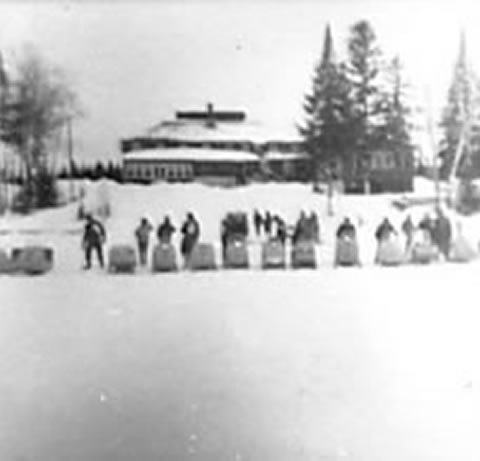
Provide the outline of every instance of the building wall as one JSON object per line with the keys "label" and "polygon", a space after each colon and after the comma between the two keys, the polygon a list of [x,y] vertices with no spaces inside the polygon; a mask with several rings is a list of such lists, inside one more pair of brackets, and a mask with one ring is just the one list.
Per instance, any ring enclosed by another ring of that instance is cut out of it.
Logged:
{"label": "building wall", "polygon": [[295,160],[273,160],[268,162],[268,169],[276,176],[280,179],[288,181],[305,181],[310,179],[310,161],[307,159],[297,159]]}
{"label": "building wall", "polygon": [[413,152],[404,152],[400,153],[381,151],[377,151],[372,154],[371,163],[371,188],[373,192],[405,192],[413,190],[414,166]]}
{"label": "building wall", "polygon": [[132,161],[126,160],[124,163],[124,176],[126,180],[144,182],[167,181],[175,181],[182,182],[192,181],[194,178],[194,171],[193,164],[189,162],[178,162]]}
{"label": "building wall", "polygon": [[413,174],[409,171],[404,169],[400,169],[383,170],[375,170],[371,172],[371,192],[407,192],[413,190]]}
{"label": "building wall", "polygon": [[[211,183],[215,182],[214,178],[218,179],[217,183],[241,183],[254,174],[259,170],[259,165],[255,163],[221,162],[168,161],[152,161],[124,160],[124,176],[127,181],[152,182],[158,181],[181,182],[187,182],[202,179],[210,178],[207,182]],[[223,182],[220,178],[224,178]]]}

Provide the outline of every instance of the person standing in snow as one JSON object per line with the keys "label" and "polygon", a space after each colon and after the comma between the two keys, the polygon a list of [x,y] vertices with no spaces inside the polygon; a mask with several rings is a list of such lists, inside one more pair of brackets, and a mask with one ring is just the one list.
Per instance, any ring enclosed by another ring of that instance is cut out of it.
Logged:
{"label": "person standing in snow", "polygon": [[103,245],[106,240],[106,234],[105,229],[101,222],[93,218],[92,214],[86,214],[86,222],[82,239],[82,244],[85,254],[85,269],[91,269],[91,259],[92,251],[96,252],[100,267],[104,268]]}
{"label": "person standing in snow", "polygon": [[163,221],[159,226],[157,230],[157,235],[159,243],[164,243],[168,244],[171,243],[171,239],[173,234],[175,233],[176,229],[171,222],[169,216],[165,216],[164,220]]}
{"label": "person standing in snow", "polygon": [[356,239],[356,231],[355,227],[348,217],[346,217],[337,229],[336,235],[337,239],[341,239],[345,237],[350,237],[348,238]]}
{"label": "person standing in snow", "polygon": [[402,226],[402,230],[405,236],[406,246],[407,251],[411,246],[413,240],[413,236],[415,228],[414,224],[410,215],[409,213],[404,221],[403,220]]}
{"label": "person standing in snow", "polygon": [[266,236],[269,237],[270,237],[272,228],[272,216],[270,212],[268,211],[266,211],[266,212],[263,224],[264,224],[264,231]]}
{"label": "person standing in snow", "polygon": [[375,233],[375,237],[378,243],[379,243],[389,238],[392,234],[396,234],[396,231],[391,223],[388,218],[384,218],[382,222],[377,228]]}
{"label": "person standing in snow", "polygon": [[149,240],[150,234],[153,229],[153,227],[145,217],[141,219],[139,226],[135,229],[135,236],[137,243],[138,248],[140,265],[144,267],[147,263],[147,259]]}
{"label": "person standing in snow", "polygon": [[198,241],[200,233],[200,227],[198,222],[192,213],[188,211],[186,220],[183,225],[181,229],[182,236],[181,247],[181,252],[184,258],[185,264],[187,266],[192,251],[195,245]]}
{"label": "person standing in snow", "polygon": [[418,228],[424,232],[424,235],[427,241],[431,243],[435,240],[433,240],[434,228],[434,221],[428,213],[426,213],[418,225]]}
{"label": "person standing in snow", "polygon": [[222,255],[225,259],[226,254],[226,250],[228,243],[229,235],[229,231],[227,222],[226,218],[225,218],[221,220],[220,227],[220,237],[222,249]]}
{"label": "person standing in snow", "polygon": [[258,237],[260,236],[261,230],[263,223],[263,218],[261,214],[258,209],[255,209],[254,212],[253,219],[256,235]]}
{"label": "person standing in snow", "polygon": [[304,210],[302,210],[295,226],[295,229],[292,238],[292,243],[294,245],[300,241],[310,240],[309,235],[309,220]]}
{"label": "person standing in snow", "polygon": [[445,258],[448,259],[450,251],[452,232],[450,220],[445,215],[439,207],[437,210],[437,217],[434,223],[432,237],[433,235],[433,240]]}
{"label": "person standing in snow", "polygon": [[284,246],[287,238],[287,227],[285,222],[281,217],[277,215],[274,219],[276,222],[276,239]]}

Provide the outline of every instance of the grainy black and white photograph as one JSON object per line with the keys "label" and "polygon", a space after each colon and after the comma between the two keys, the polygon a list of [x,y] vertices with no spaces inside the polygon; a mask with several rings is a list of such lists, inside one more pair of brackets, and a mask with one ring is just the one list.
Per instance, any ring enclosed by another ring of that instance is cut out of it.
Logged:
{"label": "grainy black and white photograph", "polygon": [[0,461],[480,461],[480,300],[480,7],[472,0],[261,0],[0,1]]}

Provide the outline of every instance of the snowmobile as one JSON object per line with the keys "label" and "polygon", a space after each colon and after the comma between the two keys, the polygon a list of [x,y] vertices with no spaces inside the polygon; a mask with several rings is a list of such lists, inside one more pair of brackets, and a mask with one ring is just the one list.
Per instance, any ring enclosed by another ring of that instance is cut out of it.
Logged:
{"label": "snowmobile", "polygon": [[11,268],[13,272],[20,272],[31,275],[36,275],[43,274],[53,269],[53,265],[54,253],[52,248],[40,246],[27,246],[22,248],[13,248],[11,256]]}
{"label": "snowmobile", "polygon": [[453,240],[451,245],[449,257],[449,261],[456,262],[469,262],[477,257],[477,253],[474,248],[462,233],[459,225],[457,231],[457,236]]}
{"label": "snowmobile", "polygon": [[346,233],[344,236],[337,238],[335,250],[335,255],[334,266],[360,266],[358,242],[355,237]]}
{"label": "snowmobile", "polygon": [[178,270],[177,257],[175,247],[171,243],[163,242],[155,246],[153,250],[152,263],[152,272],[173,272]]}
{"label": "snowmobile", "polygon": [[384,266],[396,266],[402,264],[404,261],[404,253],[401,245],[395,235],[391,235],[386,238],[379,241],[375,257],[375,263]]}
{"label": "snowmobile", "polygon": [[221,231],[223,263],[223,268],[249,268],[249,258],[247,246],[248,226],[248,219],[246,213],[240,212],[236,212],[234,213],[228,213],[222,221],[222,227]]}
{"label": "snowmobile", "polygon": [[136,254],[135,250],[132,246],[124,244],[120,244],[111,246],[109,250],[108,261],[108,272],[113,273],[134,273],[136,268],[137,262]]}
{"label": "snowmobile", "polygon": [[301,240],[293,245],[291,252],[291,264],[293,269],[302,268],[311,268],[313,269],[317,267],[315,248],[314,242],[309,240]]}
{"label": "snowmobile", "polygon": [[223,264],[224,268],[249,268],[249,258],[248,251],[246,243],[244,239],[230,239],[227,243],[224,254],[223,260]]}
{"label": "snowmobile", "polygon": [[439,260],[439,252],[438,248],[434,245],[430,238],[425,231],[419,230],[414,237],[409,253],[410,253],[409,258],[410,262],[417,264],[428,264],[435,261]]}
{"label": "snowmobile", "polygon": [[214,248],[212,244],[204,243],[197,243],[194,247],[186,262],[186,267],[190,268],[190,269],[195,271],[200,270],[214,270],[217,268]]}
{"label": "snowmobile", "polygon": [[277,239],[272,239],[262,244],[262,269],[284,269],[286,266],[286,259],[285,248],[281,241]]}
{"label": "snowmobile", "polygon": [[0,274],[7,274],[11,272],[12,270],[12,263],[10,258],[8,254],[5,250],[0,249]]}

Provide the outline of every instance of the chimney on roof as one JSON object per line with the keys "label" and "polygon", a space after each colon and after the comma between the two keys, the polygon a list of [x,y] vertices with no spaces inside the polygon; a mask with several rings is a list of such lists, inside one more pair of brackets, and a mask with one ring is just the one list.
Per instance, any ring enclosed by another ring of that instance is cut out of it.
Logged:
{"label": "chimney on roof", "polygon": [[215,128],[216,124],[214,111],[214,107],[212,103],[210,102],[208,103],[207,104],[207,109],[206,126],[209,128]]}

